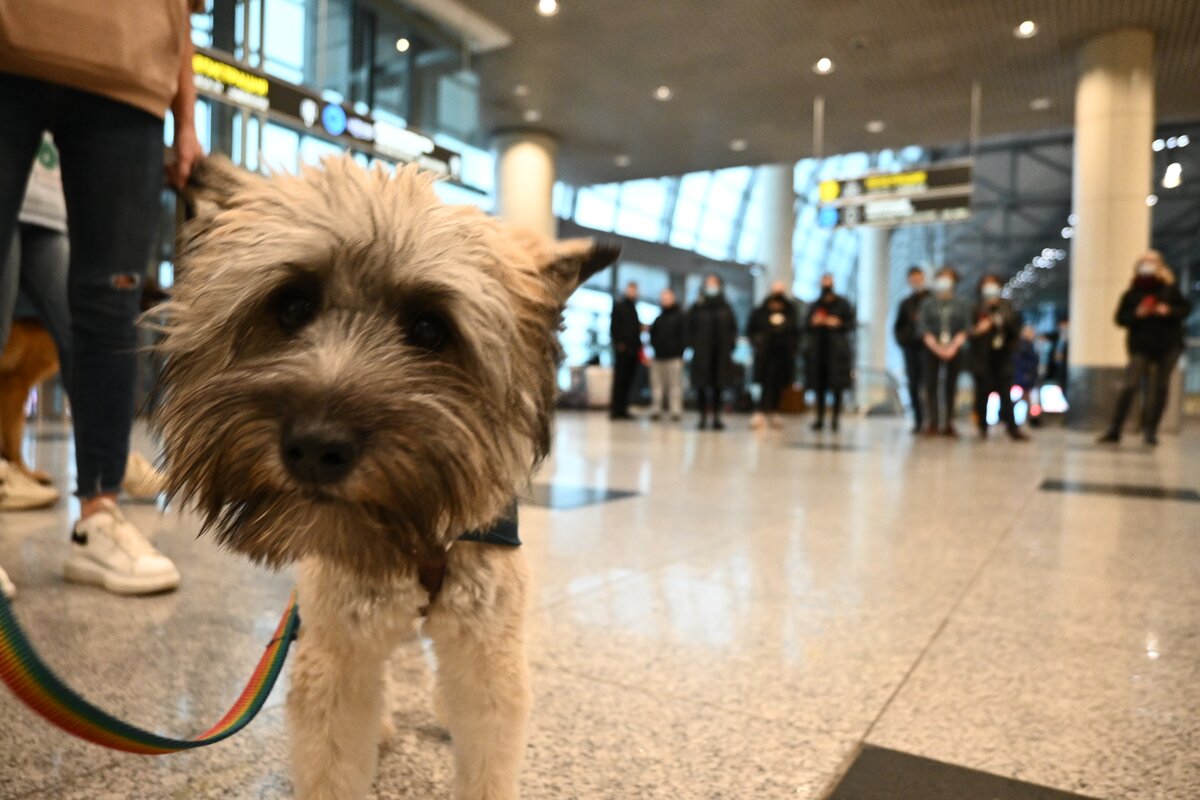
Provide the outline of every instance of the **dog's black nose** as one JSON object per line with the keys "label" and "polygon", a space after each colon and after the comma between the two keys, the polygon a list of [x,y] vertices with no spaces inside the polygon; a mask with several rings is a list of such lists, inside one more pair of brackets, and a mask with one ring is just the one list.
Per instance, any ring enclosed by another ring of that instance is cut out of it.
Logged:
{"label": "dog's black nose", "polygon": [[337,482],[348,474],[358,459],[361,449],[359,438],[351,428],[343,424],[327,420],[311,420],[296,423],[283,432],[281,444],[282,461],[292,476],[301,482],[319,484]]}

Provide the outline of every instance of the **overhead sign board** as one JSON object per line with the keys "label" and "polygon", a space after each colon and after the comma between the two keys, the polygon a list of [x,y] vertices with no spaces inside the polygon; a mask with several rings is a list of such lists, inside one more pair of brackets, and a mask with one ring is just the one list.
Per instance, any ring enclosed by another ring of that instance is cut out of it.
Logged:
{"label": "overhead sign board", "polygon": [[459,154],[439,145],[423,133],[360,113],[345,105],[327,100],[305,87],[288,82],[238,63],[219,51],[198,47],[193,57],[194,83],[199,94],[257,113],[320,137],[381,158],[408,163],[413,162],[426,169],[456,180],[461,178],[461,158]]}
{"label": "overhead sign board", "polygon": [[850,179],[822,181],[818,188],[819,209],[817,222],[823,227],[870,225],[893,225],[959,221],[969,218],[973,190],[972,177],[973,161],[960,161],[899,172],[874,174]]}

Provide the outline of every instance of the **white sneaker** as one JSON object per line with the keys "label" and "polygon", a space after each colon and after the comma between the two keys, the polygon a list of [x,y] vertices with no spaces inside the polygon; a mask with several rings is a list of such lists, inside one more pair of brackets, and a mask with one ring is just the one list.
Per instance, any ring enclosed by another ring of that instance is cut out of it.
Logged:
{"label": "white sneaker", "polygon": [[72,536],[71,554],[63,567],[67,581],[100,586],[113,593],[130,595],[155,593],[176,589],[181,577],[172,561],[157,551],[136,527],[125,518],[114,502],[105,499],[104,509],[75,524]]}
{"label": "white sneaker", "polygon": [[13,467],[6,460],[0,460],[0,511],[14,511],[44,508],[52,505],[59,500],[59,492],[51,487],[43,486]]}
{"label": "white sneaker", "polygon": [[0,567],[0,592],[5,598],[12,599],[16,594],[16,588],[4,570]]}
{"label": "white sneaker", "polygon": [[130,499],[149,501],[154,499],[165,490],[165,477],[147,459],[138,452],[131,450],[128,457],[126,471],[121,485],[123,490]]}

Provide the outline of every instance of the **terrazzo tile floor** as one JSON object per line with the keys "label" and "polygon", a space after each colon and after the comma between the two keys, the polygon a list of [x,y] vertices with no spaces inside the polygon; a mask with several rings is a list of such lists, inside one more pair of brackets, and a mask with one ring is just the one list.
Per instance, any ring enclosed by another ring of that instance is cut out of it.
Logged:
{"label": "terrazzo tile floor", "polygon": [[[611,423],[599,415],[563,414],[558,421],[555,448],[521,514],[521,533],[535,578],[530,651],[536,700],[523,779],[524,797],[536,800],[583,798],[823,798],[830,795],[865,744],[1089,797],[1194,800],[1200,791],[1200,502],[1094,491],[1108,484],[1200,490],[1200,437],[1165,437],[1159,450],[1094,448],[1089,435],[1040,430],[1032,443],[912,440],[899,420],[851,420],[839,435],[811,433],[796,419],[782,432],[750,432],[743,417],[721,434],[650,422]],[[65,500],[49,511],[0,515],[0,561],[20,588],[16,611],[48,663],[90,700],[144,726],[180,736],[208,727],[236,697],[268,639],[292,585],[291,575],[260,570],[196,537],[196,519],[150,505],[130,505],[127,512],[180,566],[185,583],[172,595],[127,600],[62,582],[60,570],[75,504]],[[0,691],[0,799],[290,798],[281,683],[260,718],[234,740],[182,755],[150,759],[100,750],[52,730]],[[383,747],[375,799],[449,797],[452,747],[430,713],[427,650],[415,643],[395,655],[403,693],[395,737]],[[28,455],[69,484],[72,446],[60,427],[30,430]],[[1043,491],[1045,480],[1062,482],[1066,490]]]}

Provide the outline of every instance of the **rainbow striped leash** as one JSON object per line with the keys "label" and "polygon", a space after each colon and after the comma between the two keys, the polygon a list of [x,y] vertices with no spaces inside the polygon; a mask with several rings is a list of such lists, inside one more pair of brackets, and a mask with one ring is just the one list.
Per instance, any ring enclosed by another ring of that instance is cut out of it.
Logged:
{"label": "rainbow striped leash", "polygon": [[30,708],[58,727],[75,736],[105,747],[137,754],[160,755],[180,752],[213,744],[236,734],[257,715],[278,678],[292,642],[296,637],[300,622],[296,598],[293,594],[275,632],[250,680],[234,705],[217,724],[192,739],[173,739],[142,730],[112,716],[86,701],[59,679],[40,659],[19,627],[7,599],[0,593],[0,679]]}

